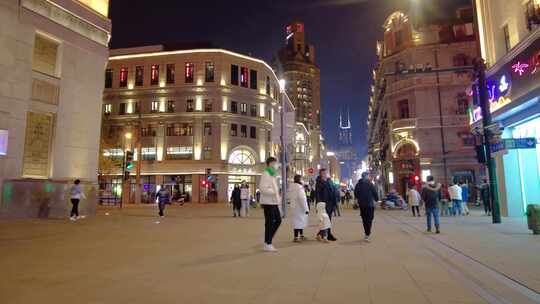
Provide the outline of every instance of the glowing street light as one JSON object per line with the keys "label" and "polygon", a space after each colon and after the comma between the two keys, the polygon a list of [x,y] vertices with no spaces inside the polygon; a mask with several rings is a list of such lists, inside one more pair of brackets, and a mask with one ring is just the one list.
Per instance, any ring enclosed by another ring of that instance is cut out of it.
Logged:
{"label": "glowing street light", "polygon": [[132,137],[132,133],[131,132],[127,132],[126,134],[125,132],[125,138],[127,139],[131,139]]}

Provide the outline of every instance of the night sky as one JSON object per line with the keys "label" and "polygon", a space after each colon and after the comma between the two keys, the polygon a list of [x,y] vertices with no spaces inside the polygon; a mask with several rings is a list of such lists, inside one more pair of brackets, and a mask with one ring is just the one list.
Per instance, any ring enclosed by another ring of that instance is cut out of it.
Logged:
{"label": "night sky", "polygon": [[[210,42],[216,46],[260,58],[269,62],[284,44],[284,26],[294,20],[304,21],[307,42],[316,46],[316,61],[321,70],[322,129],[330,148],[335,148],[338,129],[338,112],[335,105],[345,108],[350,107],[354,141],[359,153],[362,157],[366,155],[367,115],[367,106],[371,81],[371,73],[376,61],[375,48],[377,39],[382,39],[383,32],[382,25],[388,15],[397,10],[408,10],[410,1],[420,1],[426,3],[437,2],[433,0],[254,0],[249,1],[203,0],[190,1],[182,0],[111,0],[110,16],[113,24],[111,48],[158,44],[168,44],[192,42]],[[446,6],[453,6],[471,1],[462,0],[443,0]],[[446,9],[437,12],[449,11]]]}

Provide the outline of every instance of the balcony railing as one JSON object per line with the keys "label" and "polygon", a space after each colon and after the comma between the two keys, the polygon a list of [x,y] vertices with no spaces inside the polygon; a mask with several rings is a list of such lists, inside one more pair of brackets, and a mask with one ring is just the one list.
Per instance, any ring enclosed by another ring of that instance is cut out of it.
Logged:
{"label": "balcony railing", "polygon": [[[392,132],[397,132],[404,131],[408,129],[420,128],[424,129],[429,128],[437,128],[441,126],[441,121],[440,117],[436,116],[430,117],[423,117],[417,118],[401,119],[392,121],[391,126]],[[447,116],[442,116],[442,123],[444,127],[448,127],[467,126],[469,122],[469,119],[468,115],[451,115]]]}
{"label": "balcony railing", "polygon": [[[436,75],[429,74],[417,77],[405,76],[402,78],[392,82],[388,81],[388,86],[386,92],[388,94],[393,94],[401,91],[407,89],[414,87],[431,87],[435,88],[437,83]],[[467,74],[450,73],[452,74],[445,73],[447,74],[439,74],[439,84],[444,86],[449,85],[470,85],[470,78]]]}
{"label": "balcony railing", "polygon": [[417,124],[417,119],[415,118],[407,118],[409,119],[404,119],[394,120],[391,125],[392,132],[396,132],[402,130],[416,128]]}

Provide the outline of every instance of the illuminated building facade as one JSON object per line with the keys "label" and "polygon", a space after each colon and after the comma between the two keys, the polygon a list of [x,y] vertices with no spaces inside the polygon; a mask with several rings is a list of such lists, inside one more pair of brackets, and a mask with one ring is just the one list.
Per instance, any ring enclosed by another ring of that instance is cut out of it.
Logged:
{"label": "illuminated building facade", "polygon": [[468,126],[468,115],[469,103],[467,92],[471,79],[471,71],[451,72],[434,72],[435,70],[460,67],[471,65],[476,53],[472,20],[472,9],[460,9],[457,15],[458,19],[444,23],[431,24],[429,21],[417,22],[402,12],[396,12],[389,16],[384,24],[384,40],[378,43],[377,50],[379,61],[373,73],[374,81],[371,90],[368,119],[369,165],[386,189],[395,188],[403,195],[410,184],[418,184],[429,175],[433,175],[438,181],[447,184],[452,180],[463,179],[473,182],[479,179],[480,172],[475,153],[475,139]]}
{"label": "illuminated building facade", "polygon": [[311,167],[317,166],[325,156],[321,151],[320,106],[321,102],[320,91],[320,71],[316,64],[315,57],[315,50],[314,46],[306,43],[305,34],[305,28],[303,22],[293,22],[285,27],[285,47],[279,51],[276,64],[277,71],[286,81],[286,92],[295,108],[296,114],[296,121],[303,124],[310,133],[310,145],[312,146],[310,158],[312,159]]}
{"label": "illuminated building facade", "polygon": [[349,111],[347,109],[347,113],[346,120],[340,111],[339,120],[338,149],[336,151],[336,156],[338,157],[341,167],[341,176],[343,179],[342,181],[349,185],[355,184],[357,180],[354,180],[354,170],[356,170],[359,164],[359,157],[357,152],[353,144],[353,140],[352,127],[350,119]]}
{"label": "illuminated building facade", "polygon": [[[502,216],[523,216],[529,204],[537,204],[540,200],[540,150],[536,145],[540,137],[540,72],[540,2],[536,0],[524,1],[512,0],[503,2],[499,1],[477,0],[477,9],[480,26],[480,40],[482,55],[488,67],[487,74],[488,95],[493,121],[498,127],[499,139],[492,146],[497,165],[498,193]],[[480,128],[481,110],[474,98],[471,114],[472,130],[479,133]]]}
{"label": "illuminated building facade", "polygon": [[68,217],[69,199],[67,189],[74,179],[81,179],[84,190],[88,199],[81,201],[81,211],[85,214],[91,214],[95,209],[97,182],[98,152],[104,72],[108,57],[108,44],[110,37],[111,23],[107,16],[108,0],[79,1],[63,0],[5,0],[0,3],[0,75],[0,128],[0,186],[2,190],[0,197],[0,217]]}
{"label": "illuminated building facade", "polygon": [[[158,186],[163,185],[177,196],[192,202],[227,202],[235,184],[246,181],[254,195],[266,158],[276,154],[272,131],[279,117],[278,101],[279,91],[278,79],[271,68],[263,61],[222,49],[167,50],[163,45],[135,48],[111,50],[111,56],[106,70],[102,129],[103,155],[110,159],[122,159],[125,150],[134,151],[135,162],[140,166],[140,187],[137,186],[136,170],[132,170],[130,178],[132,201],[152,202]],[[101,188],[104,193],[118,194],[122,180],[121,168],[117,166],[101,177]]]}

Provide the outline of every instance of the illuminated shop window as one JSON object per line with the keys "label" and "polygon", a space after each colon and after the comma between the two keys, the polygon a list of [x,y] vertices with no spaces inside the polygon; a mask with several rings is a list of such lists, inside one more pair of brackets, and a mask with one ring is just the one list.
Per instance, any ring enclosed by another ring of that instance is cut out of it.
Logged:
{"label": "illuminated shop window", "polygon": [[240,85],[243,87],[247,88],[248,86],[248,79],[249,75],[248,68],[244,67],[241,67],[240,74]]}
{"label": "illuminated shop window", "polygon": [[159,65],[152,65],[151,68],[151,85],[158,85],[159,83]]}
{"label": "illuminated shop window", "polygon": [[185,64],[185,83],[193,83],[194,77],[194,64],[189,62]]}
{"label": "illuminated shop window", "polygon": [[120,76],[119,74],[120,80],[119,86],[123,88],[126,87],[127,87],[128,77],[128,68],[126,67],[124,67],[120,69]]}

